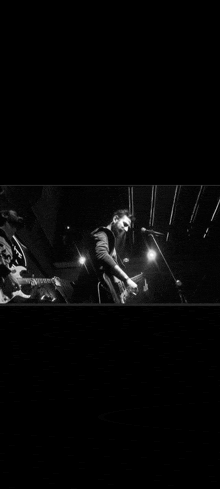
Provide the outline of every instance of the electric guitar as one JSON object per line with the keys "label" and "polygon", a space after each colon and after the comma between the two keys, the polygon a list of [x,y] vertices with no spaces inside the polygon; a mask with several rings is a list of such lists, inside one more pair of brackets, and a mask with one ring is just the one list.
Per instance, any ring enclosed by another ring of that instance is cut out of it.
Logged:
{"label": "electric guitar", "polygon": [[[138,291],[134,293],[134,291],[128,286],[126,287],[124,283],[120,280],[114,276],[110,276],[103,272],[103,281],[98,283],[99,301],[103,302],[100,292],[102,287],[107,293],[111,295],[115,303],[124,304],[129,301],[132,301],[132,298],[137,295]],[[140,274],[133,277],[130,279],[136,283],[143,279],[143,271]]]}
{"label": "electric guitar", "polygon": [[1,278],[0,287],[0,303],[7,303],[11,301],[14,297],[18,296],[24,299],[28,299],[32,296],[25,294],[19,286],[29,284],[33,285],[52,284],[56,287],[62,286],[61,281],[58,277],[54,277],[50,279],[48,278],[22,277],[22,273],[27,271],[26,267],[21,266],[17,266],[10,269],[11,274],[13,274],[19,285],[15,284],[12,279],[8,275],[5,279]]}

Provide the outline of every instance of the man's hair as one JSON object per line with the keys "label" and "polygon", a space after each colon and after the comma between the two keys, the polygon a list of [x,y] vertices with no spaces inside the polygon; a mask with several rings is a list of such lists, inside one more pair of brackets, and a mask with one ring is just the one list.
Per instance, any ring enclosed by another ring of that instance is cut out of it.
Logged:
{"label": "man's hair", "polygon": [[136,218],[135,217],[134,215],[130,213],[128,209],[117,209],[119,210],[115,211],[112,217],[112,219],[116,216],[118,216],[120,220],[123,216],[127,215],[126,216],[132,221],[130,222],[134,222]]}
{"label": "man's hair", "polygon": [[7,222],[11,225],[16,227],[18,229],[22,228],[24,225],[24,219],[20,216],[18,214],[15,210],[1,210],[0,213],[0,226],[5,226],[3,225]]}

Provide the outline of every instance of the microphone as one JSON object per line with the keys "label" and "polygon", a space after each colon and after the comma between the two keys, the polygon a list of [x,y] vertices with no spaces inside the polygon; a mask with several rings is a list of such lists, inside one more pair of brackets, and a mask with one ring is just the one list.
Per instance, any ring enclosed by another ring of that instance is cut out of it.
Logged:
{"label": "microphone", "polygon": [[143,227],[142,226],[141,231],[142,233],[155,234],[153,235],[160,236],[164,235],[164,233],[158,232],[151,229],[147,229]]}

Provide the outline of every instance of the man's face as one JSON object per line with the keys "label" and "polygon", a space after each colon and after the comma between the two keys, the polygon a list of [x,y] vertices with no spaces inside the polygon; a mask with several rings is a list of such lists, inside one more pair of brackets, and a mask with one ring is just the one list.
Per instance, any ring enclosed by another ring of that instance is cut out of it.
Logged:
{"label": "man's face", "polygon": [[119,218],[118,216],[114,216],[112,226],[112,228],[111,228],[115,236],[116,237],[121,236],[130,229],[131,225],[131,219],[126,215],[122,216],[124,217]]}

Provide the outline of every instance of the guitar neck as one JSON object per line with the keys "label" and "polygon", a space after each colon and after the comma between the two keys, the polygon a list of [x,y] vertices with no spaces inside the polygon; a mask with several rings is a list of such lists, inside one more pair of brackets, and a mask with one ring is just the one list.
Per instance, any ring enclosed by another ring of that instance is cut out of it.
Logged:
{"label": "guitar neck", "polygon": [[139,273],[141,274],[135,276],[131,278],[132,281],[137,282],[143,278],[143,273]]}
{"label": "guitar neck", "polygon": [[41,278],[21,278],[20,277],[19,282],[22,285],[26,284],[30,284],[33,281],[37,283],[38,284],[53,283],[53,279]]}

